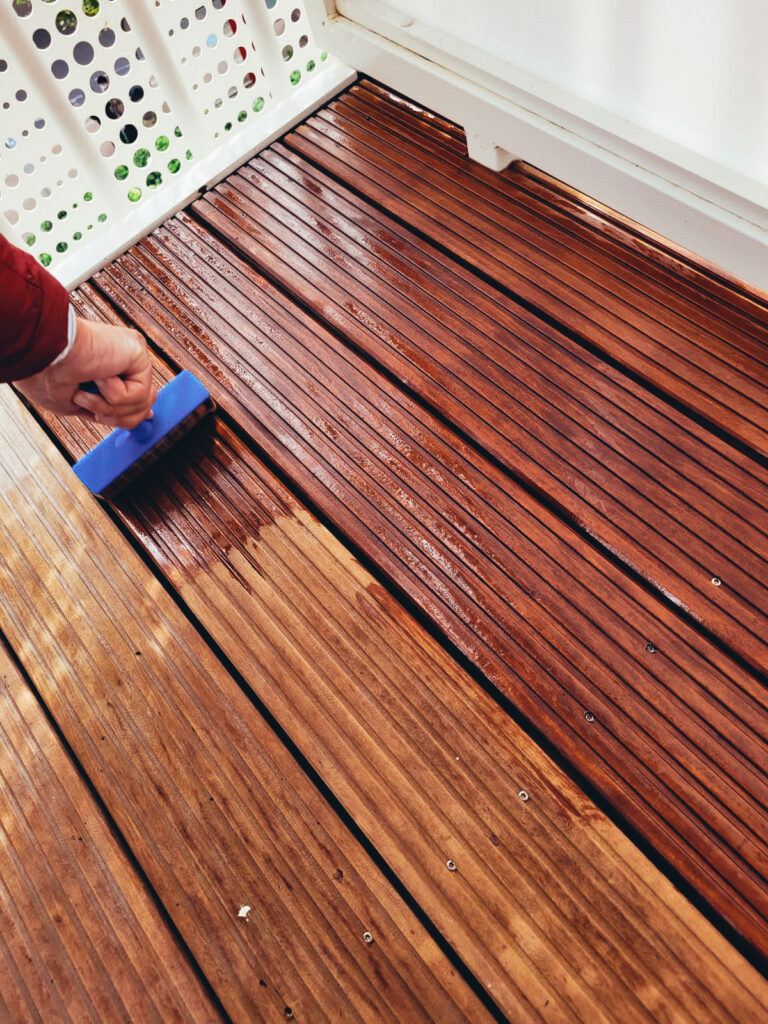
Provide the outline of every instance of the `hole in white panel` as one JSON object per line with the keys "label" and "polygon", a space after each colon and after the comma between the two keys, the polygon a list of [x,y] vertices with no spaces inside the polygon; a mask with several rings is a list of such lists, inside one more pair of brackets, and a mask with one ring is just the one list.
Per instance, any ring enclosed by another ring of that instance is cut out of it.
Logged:
{"label": "hole in white panel", "polygon": [[286,23],[281,17],[274,22],[274,33],[278,36],[284,33],[286,27]]}
{"label": "hole in white panel", "polygon": [[38,28],[33,34],[32,38],[35,45],[38,49],[46,49],[51,43],[51,35],[45,28]]}
{"label": "hole in white panel", "polygon": [[8,222],[13,225],[17,224],[19,220],[19,216],[16,210],[10,210],[5,212],[5,217]]}
{"label": "hole in white panel", "polygon": [[25,164],[23,169],[26,174],[32,174],[35,169],[34,164],[30,163]]}
{"label": "hole in white panel", "polygon": [[21,89],[15,93],[15,99],[19,102],[24,102],[27,98],[27,94],[25,90]]}
{"label": "hole in white panel", "polygon": [[243,79],[243,86],[247,89],[251,88],[255,84],[256,78],[255,74],[252,72],[248,72]]}
{"label": "hole in white panel", "polygon": [[41,129],[45,127],[45,121],[43,118],[39,118],[34,121],[34,127],[37,129]]}
{"label": "hole in white panel", "polygon": [[223,26],[223,33],[225,37],[232,37],[236,33],[237,29],[237,25],[234,19],[228,19]]}
{"label": "hole in white panel", "polygon": [[100,151],[103,157],[111,157],[114,153],[116,148],[114,143],[111,141],[106,141],[101,144]]}
{"label": "hole in white panel", "polygon": [[22,205],[25,210],[30,211],[34,210],[37,206],[37,202],[34,198],[30,197],[24,200]]}
{"label": "hole in white panel", "polygon": [[206,16],[207,12],[205,6],[199,6],[195,11],[195,18],[201,22]]}
{"label": "hole in white panel", "polygon": [[60,10],[56,16],[55,21],[56,28],[62,35],[68,35],[73,34],[77,26],[77,18],[73,11],[69,10]]}
{"label": "hole in white panel", "polygon": [[219,74],[225,74],[228,69],[228,65],[227,61],[223,60],[218,63],[217,70]]}
{"label": "hole in white panel", "polygon": [[131,144],[136,141],[138,134],[138,129],[131,123],[124,125],[119,134],[121,141],[127,144]]}
{"label": "hole in white panel", "polygon": [[237,97],[238,91],[235,86],[231,86],[228,90],[227,96],[231,99]]}
{"label": "hole in white panel", "polygon": [[51,151],[53,155],[60,155],[63,149],[62,145],[57,143],[52,147]]}
{"label": "hole in white panel", "polygon": [[41,197],[46,198],[50,197],[52,193],[52,190],[48,187],[44,187],[41,191]]}
{"label": "hole in white panel", "polygon": [[79,65],[84,66],[90,63],[94,57],[94,50],[92,45],[86,41],[80,41],[75,46],[73,50],[73,55],[75,60]]}
{"label": "hole in white panel", "polygon": [[109,119],[116,120],[123,116],[125,108],[123,102],[118,98],[112,98],[105,104],[105,113]]}
{"label": "hole in white panel", "polygon": [[116,73],[120,76],[123,76],[129,72],[130,68],[130,63],[126,57],[120,57],[115,62],[114,68]]}
{"label": "hole in white panel", "polygon": [[305,47],[308,43],[308,36],[306,35],[302,35],[299,40],[299,45],[301,48]]}
{"label": "hole in white panel", "polygon": [[247,52],[245,48],[241,46],[236,48],[233,57],[235,63],[240,64],[244,62],[247,56]]}
{"label": "hole in white panel", "polygon": [[79,173],[77,169],[73,167],[68,170],[67,175],[70,180],[73,180],[77,178]]}
{"label": "hole in white panel", "polygon": [[0,73],[5,72],[7,69],[8,65],[6,60],[2,59],[0,59]]}
{"label": "hole in white panel", "polygon": [[203,80],[205,84],[209,84],[212,80],[212,75],[210,72],[206,72],[204,76],[203,75]]}
{"label": "hole in white panel", "polygon": [[100,70],[93,73],[90,77],[90,88],[96,93],[103,93],[109,88],[110,80],[108,75],[104,70]]}
{"label": "hole in white panel", "polygon": [[156,77],[152,74],[149,79],[149,83],[150,87],[154,88],[158,88],[158,83]]}
{"label": "hole in white panel", "polygon": [[170,113],[170,107],[168,103],[164,102],[162,106],[162,111],[167,114]]}
{"label": "hole in white panel", "polygon": [[282,56],[285,62],[290,60],[293,56],[293,47],[287,44],[282,50]]}
{"label": "hole in white panel", "polygon": [[213,32],[206,38],[206,44],[209,48],[213,48],[217,45],[218,39],[217,37]]}
{"label": "hole in white panel", "polygon": [[66,78],[69,72],[69,67],[66,61],[59,59],[53,62],[51,66],[51,70],[55,78],[59,80]]}
{"label": "hole in white panel", "polygon": [[82,9],[84,14],[89,17],[93,17],[98,13],[100,6],[99,0],[82,0]]}
{"label": "hole in white panel", "polygon": [[201,48],[199,46],[195,46],[192,51],[192,56],[195,58],[201,57],[200,56],[202,52]]}
{"label": "hole in white panel", "polygon": [[70,91],[68,98],[71,105],[75,107],[79,107],[83,105],[85,101],[85,92],[81,89],[77,88]]}
{"label": "hole in white panel", "polygon": [[30,15],[32,11],[32,4],[31,0],[13,0],[13,8],[18,17],[24,18]]}
{"label": "hole in white panel", "polygon": [[95,116],[90,116],[85,120],[85,125],[88,132],[93,133],[97,133],[101,126],[101,122],[99,118]]}
{"label": "hole in white panel", "polygon": [[13,188],[17,187],[19,183],[19,179],[18,175],[14,174],[9,174],[5,179],[5,183],[9,188]]}
{"label": "hole in white panel", "polygon": [[129,89],[129,97],[132,102],[139,102],[144,96],[144,88],[140,85],[135,85]]}
{"label": "hole in white panel", "polygon": [[143,115],[142,122],[145,127],[152,127],[156,124],[157,120],[157,116],[154,111],[148,111]]}
{"label": "hole in white panel", "polygon": [[126,18],[122,18],[120,24],[121,29],[125,32],[131,31],[129,23]]}
{"label": "hole in white panel", "polygon": [[223,9],[226,4],[226,0],[212,0],[212,5],[213,9],[218,10]]}
{"label": "hole in white panel", "polygon": [[189,19],[185,17],[183,17],[180,22],[180,27],[182,30],[186,30],[189,26]]}
{"label": "hole in white panel", "polygon": [[294,8],[291,13],[291,19],[294,23],[300,20],[301,16],[301,12],[299,8]]}
{"label": "hole in white panel", "polygon": [[115,44],[116,36],[115,31],[110,28],[105,28],[100,31],[98,38],[100,44],[106,48],[110,47]]}

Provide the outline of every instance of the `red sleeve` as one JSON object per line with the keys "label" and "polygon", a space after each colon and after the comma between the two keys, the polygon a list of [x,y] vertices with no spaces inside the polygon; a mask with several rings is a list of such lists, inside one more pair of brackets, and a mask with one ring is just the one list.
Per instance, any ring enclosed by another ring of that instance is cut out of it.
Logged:
{"label": "red sleeve", "polygon": [[65,347],[67,342],[69,297],[64,287],[29,254],[14,246],[0,235],[0,382],[20,380],[33,375],[48,366]]}

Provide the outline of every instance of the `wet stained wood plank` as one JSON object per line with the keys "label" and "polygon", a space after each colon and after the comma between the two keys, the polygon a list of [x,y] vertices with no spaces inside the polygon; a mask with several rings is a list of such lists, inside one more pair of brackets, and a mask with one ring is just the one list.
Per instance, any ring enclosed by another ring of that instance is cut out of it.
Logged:
{"label": "wet stained wood plank", "polygon": [[[212,432],[190,438],[118,500],[116,510],[163,574],[307,758],[503,1012],[511,1020],[667,1021],[760,1018],[768,988],[573,784],[356,561],[223,423]],[[73,457],[88,449],[99,434],[90,424],[46,418]],[[74,298],[81,314],[117,321],[116,315],[86,286]]]}
{"label": "wet stained wood plank", "polygon": [[197,242],[180,258],[169,251],[167,239],[188,230],[188,217],[163,227],[96,277],[97,286],[178,363],[199,373],[221,405],[318,508],[465,653],[737,930],[766,953],[768,851],[766,844],[768,701],[764,684],[608,560],[585,539],[386,378],[219,241]]}
{"label": "wet stained wood plank", "polygon": [[612,251],[611,231],[589,230],[586,217],[567,216],[567,202],[539,203],[530,175],[515,170],[498,176],[469,161],[450,132],[424,133],[424,119],[407,104],[391,104],[367,84],[351,89],[284,138],[286,144],[409,225],[487,275],[668,396],[764,455],[768,454],[768,387],[765,376],[768,335],[768,310],[759,300],[745,301],[734,288],[731,311],[725,304],[714,317],[707,308],[706,285],[700,284],[691,298],[669,278],[659,282],[659,262],[646,257],[641,248],[624,243],[618,256]]}
{"label": "wet stained wood plank", "polygon": [[36,423],[6,387],[0,393],[0,433],[4,455],[0,469],[0,596],[5,634],[231,1020],[480,1021],[488,1018],[481,1004],[389,884],[155,576],[94,499],[87,494]]}
{"label": "wet stained wood plank", "polygon": [[[601,360],[494,289],[285,147],[277,143],[194,205],[194,213],[346,339],[414,392],[530,487],[537,489],[609,552],[614,552],[656,589],[760,670],[768,664],[768,469],[738,453]],[[171,235],[171,222],[165,245],[182,259],[185,245],[194,246],[194,226],[182,242]]]}
{"label": "wet stained wood plank", "polygon": [[188,956],[169,929],[144,882],[133,867],[29,685],[0,640],[0,1017],[9,1024],[132,1020],[151,1022],[214,1022],[223,1020],[189,961]]}

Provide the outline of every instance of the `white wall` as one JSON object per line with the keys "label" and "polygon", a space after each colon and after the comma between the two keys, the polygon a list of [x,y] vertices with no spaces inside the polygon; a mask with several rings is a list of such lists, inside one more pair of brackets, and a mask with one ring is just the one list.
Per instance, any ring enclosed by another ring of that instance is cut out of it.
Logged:
{"label": "white wall", "polygon": [[[520,69],[526,70],[580,97],[714,161],[761,182],[768,182],[768,0],[473,0],[390,0],[388,6]],[[352,18],[358,4],[353,0],[344,0],[338,6]]]}

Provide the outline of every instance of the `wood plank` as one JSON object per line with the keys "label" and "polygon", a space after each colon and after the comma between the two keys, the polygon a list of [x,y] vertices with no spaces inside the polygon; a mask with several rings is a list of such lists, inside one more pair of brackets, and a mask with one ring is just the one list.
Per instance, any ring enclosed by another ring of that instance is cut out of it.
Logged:
{"label": "wood plank", "polygon": [[[365,87],[355,87],[284,138],[287,145],[520,296],[669,396],[765,456],[768,452],[768,393],[764,372],[768,325],[763,318],[751,322],[752,338],[735,323],[720,337],[664,303],[654,303],[653,285],[627,266],[615,277],[615,263],[596,246],[591,260],[572,248],[573,238],[563,238],[527,204],[523,206],[482,169],[438,142],[431,148],[418,133],[409,136],[362,110]],[[410,116],[407,107],[398,107],[399,121]],[[570,231],[578,234],[580,221],[572,220]]]}
{"label": "wood plank", "polygon": [[0,430],[4,454],[0,471],[0,594],[7,637],[231,1019],[246,1022],[266,1020],[457,1021],[490,1019],[483,1007],[246,696],[123,535],[81,485],[7,387],[0,394]]}
{"label": "wood plank", "polygon": [[[735,463],[728,445],[711,446],[682,412],[657,407],[639,383],[613,375],[608,365],[503,295],[278,143],[194,205],[194,212],[269,276],[295,295],[318,317],[410,389],[529,486],[543,493],[608,552],[616,552],[635,572],[760,671],[768,662],[768,473],[768,469],[741,457]],[[166,245],[181,258],[182,244],[169,236]]]}
{"label": "wood plank", "polygon": [[4,642],[0,641],[0,992],[0,1018],[9,1024],[61,1021],[87,1022],[126,1020],[164,1022],[215,1022],[223,1019],[176,938],[172,935],[152,896],[128,858],[28,684],[16,666]]}
{"label": "wood plank", "polygon": [[[512,700],[724,917],[761,950],[767,952],[768,858],[765,829],[768,702],[764,685],[626,575],[582,537],[406,395],[218,241],[197,236],[206,256],[188,246],[183,260],[175,259],[164,243],[171,230],[166,225],[96,277],[98,286],[180,364],[200,373],[220,403],[332,522],[391,580]],[[179,217],[174,232],[192,230],[188,217]]]}
{"label": "wood plank", "polygon": [[[513,1020],[664,1021],[760,1017],[768,988],[582,793],[374,580],[225,425],[218,423],[214,436],[191,439],[118,501],[118,513],[173,586],[269,708],[507,1016]],[[95,439],[92,425],[47,418],[72,455],[79,456]],[[119,321],[86,286],[75,297],[81,314]]]}

